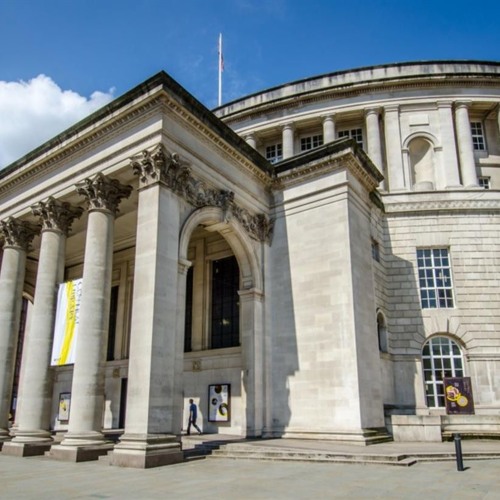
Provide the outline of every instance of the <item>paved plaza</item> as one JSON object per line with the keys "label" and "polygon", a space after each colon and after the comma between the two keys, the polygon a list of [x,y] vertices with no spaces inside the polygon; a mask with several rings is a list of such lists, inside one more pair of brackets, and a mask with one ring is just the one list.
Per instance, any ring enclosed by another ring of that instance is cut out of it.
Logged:
{"label": "paved plaza", "polygon": [[218,459],[212,458],[146,470],[113,467],[101,462],[73,463],[55,461],[44,457],[21,458],[0,455],[0,499],[158,499],[287,499],[370,498],[401,499],[500,499],[500,459],[465,462],[466,471],[458,472],[454,461],[419,463],[411,467],[398,467],[383,465],[371,465],[245,460]]}

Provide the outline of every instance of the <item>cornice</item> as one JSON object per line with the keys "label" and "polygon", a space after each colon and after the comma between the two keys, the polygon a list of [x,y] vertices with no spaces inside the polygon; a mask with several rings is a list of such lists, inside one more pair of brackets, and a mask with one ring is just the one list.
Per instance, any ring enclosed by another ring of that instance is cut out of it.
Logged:
{"label": "cornice", "polygon": [[397,214],[436,212],[440,212],[447,211],[452,212],[474,210],[500,212],[500,198],[496,200],[491,199],[481,200],[471,200],[467,199],[457,200],[426,200],[416,201],[394,202],[387,203],[382,199],[386,215]]}
{"label": "cornice", "polygon": [[[80,156],[99,145],[100,145],[116,136],[123,126],[140,116],[144,119],[151,114],[154,109],[160,102],[160,98],[155,98],[144,103],[131,110],[118,118],[114,117],[106,124],[98,127],[98,129],[74,140],[70,145],[66,146],[62,145],[59,151],[40,161],[32,165],[29,164],[24,168],[17,172],[12,172],[12,178],[0,181],[0,195],[14,188],[18,189],[29,182],[31,183],[44,176],[62,167],[63,163],[76,155]],[[108,160],[120,153],[116,152],[106,158]],[[120,152],[130,147],[130,144],[125,148],[121,148]],[[101,159],[99,163],[103,163]]]}
{"label": "cornice", "polygon": [[248,158],[240,153],[235,148],[229,147],[227,143],[217,134],[212,131],[187,111],[174,100],[165,95],[161,97],[162,104],[164,109],[174,113],[192,128],[203,141],[213,147],[215,145],[224,156],[230,160],[233,164],[236,163],[237,168],[244,173],[250,173],[267,186],[271,186],[271,178],[270,174],[264,171],[248,160]]}
{"label": "cornice", "polygon": [[[217,114],[222,121],[233,126],[239,122],[249,119],[256,119],[266,115],[271,111],[276,112],[308,104],[320,102],[331,99],[341,99],[391,90],[391,92],[435,88],[452,87],[456,86],[465,87],[499,87],[498,77],[489,81],[487,76],[482,75],[478,76],[474,75],[469,77],[444,74],[428,77],[432,80],[410,82],[385,79],[368,82],[352,83],[295,93],[259,104],[255,104],[237,111],[226,114]],[[482,78],[484,81],[479,81],[474,78]],[[416,78],[415,75],[407,78]]]}
{"label": "cornice", "polygon": [[314,178],[345,168],[352,172],[366,190],[370,192],[375,189],[377,185],[373,177],[350,152],[334,157],[328,156],[318,161],[310,162],[298,167],[289,170],[283,173],[278,175],[273,184],[273,189],[285,189],[308,181]]}

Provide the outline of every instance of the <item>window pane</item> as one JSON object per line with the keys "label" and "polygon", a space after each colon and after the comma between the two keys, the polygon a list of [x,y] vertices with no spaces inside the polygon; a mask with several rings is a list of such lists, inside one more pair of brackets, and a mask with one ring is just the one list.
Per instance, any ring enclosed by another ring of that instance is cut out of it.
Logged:
{"label": "window pane", "polygon": [[213,261],[212,266],[212,316],[211,329],[212,348],[219,348],[230,347],[239,345],[239,298],[238,294],[239,284],[239,269],[235,256],[227,258]]}
{"label": "window pane", "polygon": [[430,407],[443,407],[445,403],[444,394],[444,386],[442,381],[443,377],[458,376],[463,376],[463,365],[462,354],[458,345],[450,339],[446,337],[434,337],[425,344],[422,350],[423,359],[422,360],[424,370],[423,374],[426,394],[427,405]]}

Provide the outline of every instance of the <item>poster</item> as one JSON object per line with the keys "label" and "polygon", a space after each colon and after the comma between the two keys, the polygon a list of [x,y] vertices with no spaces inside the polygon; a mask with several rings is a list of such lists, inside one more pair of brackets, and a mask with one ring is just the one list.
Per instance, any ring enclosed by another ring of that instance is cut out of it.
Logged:
{"label": "poster", "polygon": [[474,407],[471,381],[470,377],[456,377],[452,378],[444,378],[443,381],[445,394],[446,414],[474,414]]}
{"label": "poster", "polygon": [[209,395],[208,400],[209,404],[208,413],[208,420],[211,422],[228,422],[230,419],[230,384],[218,384],[216,385],[209,385]]}
{"label": "poster", "polygon": [[58,420],[61,421],[68,421],[69,419],[69,415],[71,400],[71,393],[60,393],[59,399],[59,403]]}
{"label": "poster", "polygon": [[57,304],[57,308],[54,331],[54,337],[51,359],[51,366],[57,366],[75,363],[76,342],[78,333],[79,313],[81,299],[82,279],[76,279],[59,285]]}

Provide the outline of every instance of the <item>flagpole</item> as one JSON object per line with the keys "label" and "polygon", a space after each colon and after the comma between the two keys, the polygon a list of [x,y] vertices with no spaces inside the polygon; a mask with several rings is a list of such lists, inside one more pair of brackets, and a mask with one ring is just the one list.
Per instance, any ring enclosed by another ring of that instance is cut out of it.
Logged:
{"label": "flagpole", "polygon": [[219,37],[218,58],[218,106],[221,106],[222,100],[222,67],[223,63],[222,54],[222,35],[220,32]]}

